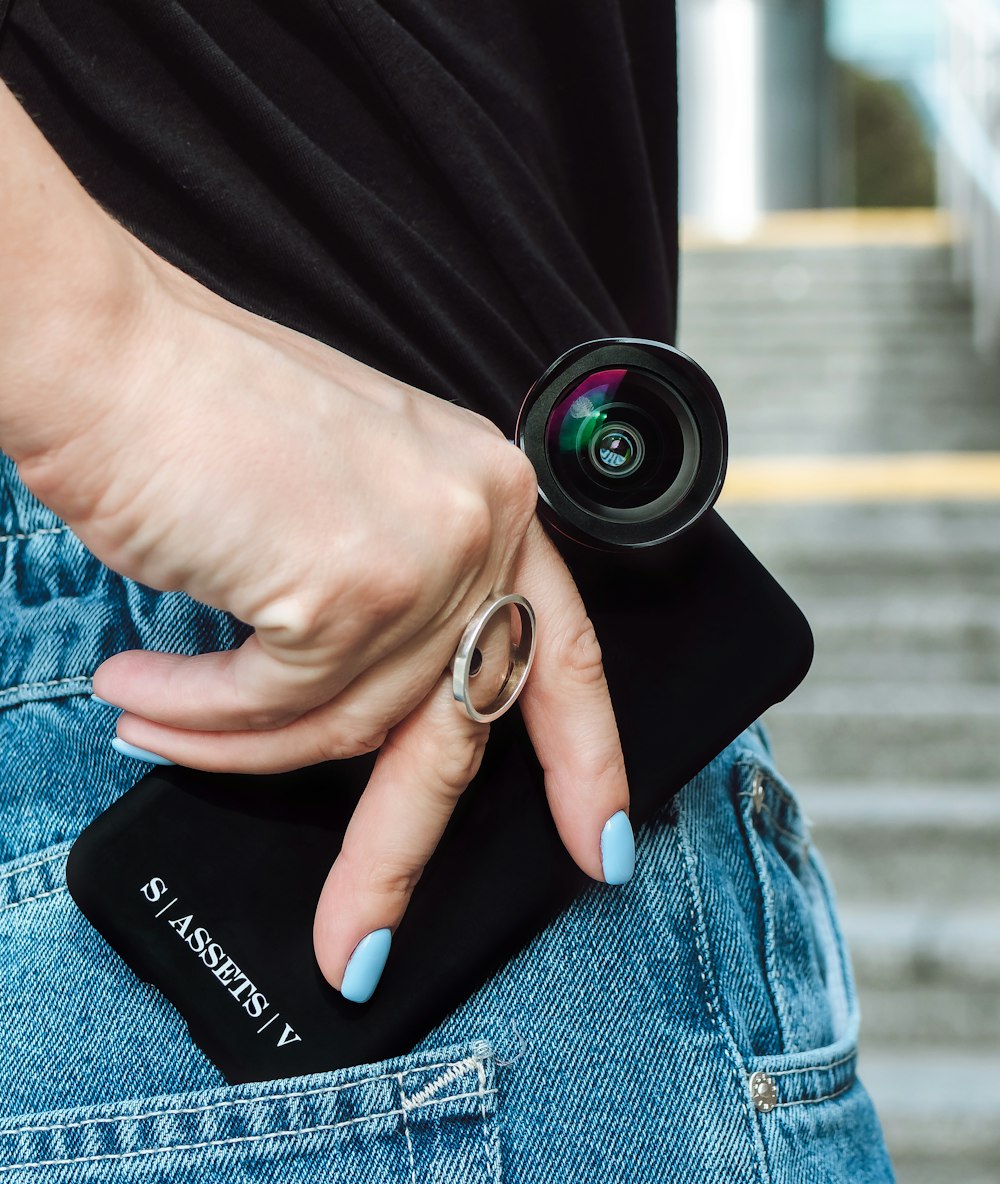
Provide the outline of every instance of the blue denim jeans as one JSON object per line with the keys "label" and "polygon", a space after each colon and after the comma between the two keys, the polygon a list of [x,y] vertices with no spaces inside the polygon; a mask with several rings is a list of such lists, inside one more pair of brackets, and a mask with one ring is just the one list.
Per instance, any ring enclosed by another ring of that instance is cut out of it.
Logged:
{"label": "blue denim jeans", "polygon": [[233,647],[246,636],[246,626],[179,593],[160,593],[115,575],[24,488],[8,458],[0,454],[0,788],[0,1026],[0,1183],[341,1181],[461,1184],[551,1182],[879,1182],[893,1179],[877,1118],[855,1071],[859,1008],[828,882],[791,789],[775,768],[765,731],[755,724],[711,762],[637,838],[637,872],[624,889],[595,884],[406,1057],[290,1080],[229,1086],[191,1040],[181,1019],[156,991],[136,978],[79,913],[64,887],[65,854],[81,828],[149,769],[109,748],[115,712],[89,699],[91,673],[113,651],[136,647],[191,653]]}

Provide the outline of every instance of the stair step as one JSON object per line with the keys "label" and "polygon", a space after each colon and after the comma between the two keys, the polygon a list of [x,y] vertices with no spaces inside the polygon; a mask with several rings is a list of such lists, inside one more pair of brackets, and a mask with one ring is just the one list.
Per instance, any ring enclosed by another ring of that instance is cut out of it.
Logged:
{"label": "stair step", "polygon": [[[985,905],[952,909],[929,901],[912,905],[881,906],[860,903],[840,905],[841,922],[859,980],[884,989],[897,989],[907,983],[915,987],[932,986],[957,991],[991,990],[1000,993],[1000,909],[987,900]],[[1000,1055],[1000,1031],[982,1032],[983,1043],[996,1045]]]}
{"label": "stair step", "polygon": [[[883,901],[903,901],[915,925],[934,928],[943,913],[942,933],[954,932],[949,926],[953,910],[978,906],[984,900],[996,903],[994,922],[1000,936],[1000,875],[998,869],[1000,846],[1000,820],[987,806],[972,815],[982,820],[974,825],[949,798],[945,789],[932,800],[930,794],[916,795],[925,812],[918,816],[904,808],[898,798],[886,793],[879,822],[876,806],[859,815],[845,802],[841,818],[815,822],[813,836],[836,885],[841,908],[870,908],[875,917]],[[813,818],[818,798],[812,792],[805,798],[807,815]],[[976,922],[962,920],[963,932],[973,932]],[[912,933],[894,929],[909,941]],[[824,809],[838,809],[833,802]]]}
{"label": "stair step", "polygon": [[[900,1184],[1000,1184],[1000,541],[1000,502],[935,500],[858,503],[730,503],[724,490],[720,514],[801,606],[816,633],[816,661],[801,688],[765,714],[779,768],[795,787],[836,887],[845,936],[851,950],[863,1012],[860,1073],[882,1118]],[[686,251],[681,262],[680,344],[712,374],[726,402],[732,458],[944,451],[1000,451],[1000,374],[973,354],[969,298],[953,284],[949,247],[870,246]]]}
{"label": "stair step", "polygon": [[982,650],[977,648],[977,639],[971,636],[966,640],[949,636],[934,635],[934,631],[861,629],[835,631],[817,631],[814,618],[810,616],[816,636],[816,654],[812,675],[845,683],[865,683],[870,682],[963,684],[973,690],[977,687],[995,685],[1000,676],[1000,632],[981,637]]}
{"label": "stair step", "polygon": [[838,359],[879,358],[890,356],[902,345],[912,345],[922,352],[933,353],[947,346],[969,346],[971,329],[965,320],[942,324],[934,317],[887,317],[866,309],[859,312],[868,314],[846,317],[831,314],[807,318],[783,308],[773,310],[771,317],[763,316],[755,323],[751,321],[736,328],[712,322],[712,316],[706,316],[700,332],[688,322],[681,338],[682,347],[693,353],[698,348],[694,342],[703,342],[699,353],[721,354],[735,349],[766,358],[772,349],[782,350],[784,362],[801,357],[809,358],[806,374],[816,365],[816,359],[831,355]]}
{"label": "stair step", "polygon": [[765,250],[725,251],[689,249],[682,255],[680,279],[685,290],[695,282],[709,282],[723,277],[734,286],[741,282],[751,282],[780,268],[795,267],[823,276],[824,282],[868,280],[888,286],[917,278],[950,282],[953,273],[951,252],[948,247],[865,246],[828,248],[776,247]]}
{"label": "stair step", "polygon": [[816,594],[814,586],[799,588],[799,601],[815,634],[816,652],[808,683],[811,688],[820,682],[847,685],[862,683],[903,684],[909,687],[961,686],[974,695],[978,687],[1000,686],[1000,602],[957,590],[921,595],[919,590],[837,598]]}
{"label": "stair step", "polygon": [[721,500],[719,514],[792,595],[803,600],[806,611],[811,589],[826,600],[839,596],[899,597],[907,593],[939,597],[954,593],[996,597],[1000,592],[1000,502],[963,501],[807,504],[729,502]]}
{"label": "stair step", "polygon": [[841,549],[873,558],[912,550],[928,569],[986,551],[999,567],[998,546],[1000,539],[1000,502],[904,502],[884,504],[841,504],[728,506],[725,516],[735,528],[738,517],[744,533],[779,556],[794,550],[825,557],[832,568],[837,563]]}
{"label": "stair step", "polygon": [[[964,918],[963,909],[991,902],[996,938],[1000,942],[1000,877],[997,870],[1000,853],[1000,784],[906,785],[896,782],[870,782],[859,785],[810,783],[796,787],[804,812],[811,822],[814,839],[832,876],[842,910],[879,910],[892,901],[905,902],[905,916],[924,927],[942,914]],[[892,932],[909,937],[911,932],[897,924]],[[961,920],[967,930],[973,923]]]}
{"label": "stair step", "polygon": [[[870,453],[875,448],[884,453],[924,451],[927,447],[928,424],[909,420],[900,420],[887,427],[869,425],[846,416],[825,426],[822,433],[822,448],[814,447],[815,425],[801,412],[773,421],[773,427],[766,421],[730,420],[729,432],[732,457],[797,456],[803,453],[833,455]],[[936,449],[947,452],[974,451],[983,448],[994,452],[1000,450],[1000,426],[995,415],[977,413],[956,421],[942,422],[934,437]],[[731,503],[725,490],[721,506],[727,510]]]}
{"label": "stair step", "polygon": [[797,399],[810,414],[819,414],[837,406],[862,407],[877,417],[889,406],[905,406],[908,398],[918,407],[928,405],[945,392],[970,406],[983,405],[983,393],[968,389],[969,378],[980,379],[984,370],[971,359],[963,364],[947,363],[935,349],[930,356],[908,350],[904,361],[868,351],[856,354],[838,351],[835,357],[814,356],[805,368],[799,358],[786,355],[775,359],[769,345],[753,350],[749,348],[729,357],[718,349],[685,340],[687,351],[709,370],[724,396],[728,414],[738,414],[745,410],[768,414],[775,402],[792,402]]}
{"label": "stair step", "polygon": [[937,1044],[955,1050],[982,1054],[985,1049],[1000,1047],[996,1035],[1000,1030],[1000,989],[996,982],[977,987],[925,983],[908,977],[897,984],[872,983],[865,980],[863,967],[853,953],[862,1015],[861,1048],[868,1052],[906,1050]]}
{"label": "stair step", "polygon": [[994,779],[997,769],[997,718],[986,713],[969,719],[956,712],[943,715],[928,713],[918,720],[906,714],[841,714],[837,716],[813,712],[799,712],[792,707],[805,688],[800,688],[791,699],[766,713],[764,717],[772,735],[780,768],[793,784],[804,783],[817,776],[856,781],[900,779],[958,781],[988,781]]}
{"label": "stair step", "polygon": [[796,788],[797,795],[812,823],[829,835],[842,828],[845,833],[856,833],[860,827],[887,832],[924,820],[937,833],[976,833],[988,828],[1000,831],[1000,768],[993,780],[985,783],[920,783],[899,779],[883,782],[828,782],[812,781]]}
{"label": "stair step", "polygon": [[881,596],[875,599],[861,594],[833,597],[813,597],[811,604],[811,618],[815,626],[828,630],[848,629],[855,625],[876,628],[917,630],[937,628],[955,632],[964,628],[994,632],[1000,630],[1000,604],[993,597],[981,595],[977,590],[956,589],[940,594],[929,594],[917,588],[903,594]]}
{"label": "stair step", "polygon": [[906,402],[896,402],[887,394],[881,411],[872,410],[873,395],[854,397],[838,389],[852,384],[838,380],[822,395],[801,387],[790,394],[782,394],[777,383],[763,381],[760,398],[737,403],[732,397],[735,387],[710,367],[729,408],[728,419],[731,464],[738,465],[743,457],[924,452],[1000,451],[1000,417],[995,410],[945,387],[922,399],[912,394]]}
{"label": "stair step", "polygon": [[883,681],[862,683],[814,678],[800,686],[786,702],[784,715],[834,717],[842,721],[860,715],[866,718],[889,718],[904,717],[915,724],[924,719],[968,719],[984,718],[1000,722],[1000,684],[971,686],[964,682],[945,684],[939,682],[913,683]]}
{"label": "stair step", "polygon": [[912,1052],[861,1052],[859,1074],[879,1110],[890,1151],[895,1159],[900,1184],[951,1183],[997,1184],[1000,1179],[1000,1054],[985,1056],[939,1047],[918,1046]]}

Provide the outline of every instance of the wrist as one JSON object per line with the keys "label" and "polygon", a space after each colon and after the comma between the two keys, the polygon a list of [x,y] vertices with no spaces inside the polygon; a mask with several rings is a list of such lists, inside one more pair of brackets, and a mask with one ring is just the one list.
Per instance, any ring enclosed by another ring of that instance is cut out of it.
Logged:
{"label": "wrist", "polygon": [[131,315],[140,257],[135,240],[93,200],[54,151],[7,87],[0,81],[0,124],[3,128],[3,167],[0,171],[0,207],[5,213],[0,245],[0,447],[19,462],[45,453],[59,442],[60,435],[74,430],[87,407],[75,405],[89,395],[79,381],[110,352]]}
{"label": "wrist", "polygon": [[0,447],[20,465],[40,461],[101,415],[115,388],[107,379],[114,358],[128,338],[143,297],[145,261],[133,247],[134,239],[95,204],[75,222],[76,243],[64,234],[64,252],[38,250],[19,275],[9,271],[3,283],[3,313],[0,337]]}

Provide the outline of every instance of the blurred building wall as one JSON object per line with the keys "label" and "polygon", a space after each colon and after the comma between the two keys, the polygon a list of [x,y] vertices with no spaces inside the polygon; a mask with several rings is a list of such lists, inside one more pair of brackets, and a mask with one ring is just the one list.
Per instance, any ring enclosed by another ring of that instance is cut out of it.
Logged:
{"label": "blurred building wall", "polygon": [[[956,1],[942,7],[941,0],[678,0],[680,83],[681,214],[714,236],[737,240],[749,233],[761,214],[788,209],[814,209],[839,205],[922,205],[935,203],[931,154],[937,123],[927,103],[923,81],[940,54],[944,18]],[[973,0],[996,7],[1000,0]]]}
{"label": "blurred building wall", "polygon": [[832,180],[829,170],[834,131],[825,30],[825,0],[679,0],[681,213],[723,237],[737,238],[748,232],[762,211],[790,208],[815,208],[830,204]]}

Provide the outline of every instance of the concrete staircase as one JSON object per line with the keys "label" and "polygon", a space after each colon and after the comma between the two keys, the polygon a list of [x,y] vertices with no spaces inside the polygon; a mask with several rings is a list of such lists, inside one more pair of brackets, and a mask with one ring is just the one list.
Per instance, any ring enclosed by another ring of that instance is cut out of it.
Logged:
{"label": "concrete staircase", "polygon": [[[767,715],[779,765],[798,790],[838,890],[863,1004],[861,1074],[879,1108],[901,1184],[1000,1184],[1000,500],[910,500],[740,503],[723,498],[719,511],[803,607],[816,632],[816,663],[803,686]],[[948,247],[871,244],[690,250],[683,256],[680,346],[704,364],[720,386],[729,412],[734,465],[741,457],[1000,450],[1000,374],[971,355],[969,307],[950,282]]]}

